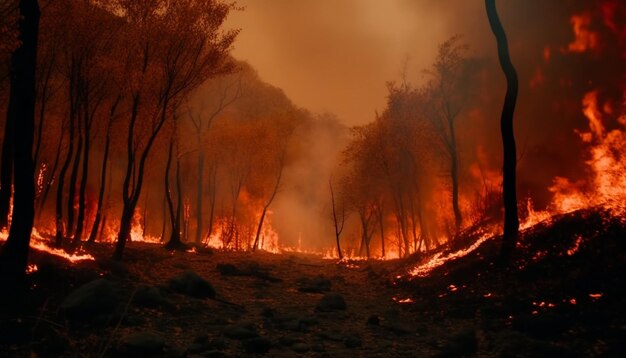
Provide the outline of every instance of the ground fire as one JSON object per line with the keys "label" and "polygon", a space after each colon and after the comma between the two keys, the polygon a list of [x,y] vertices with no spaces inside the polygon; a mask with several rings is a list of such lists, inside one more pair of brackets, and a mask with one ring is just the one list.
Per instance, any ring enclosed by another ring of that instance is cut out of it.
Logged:
{"label": "ground fire", "polygon": [[321,356],[548,357],[626,356],[626,284],[623,272],[626,250],[626,6],[620,0],[554,2],[531,0],[456,2],[347,0],[327,1],[119,0],[7,0],[0,3],[0,261],[0,356],[69,357]]}

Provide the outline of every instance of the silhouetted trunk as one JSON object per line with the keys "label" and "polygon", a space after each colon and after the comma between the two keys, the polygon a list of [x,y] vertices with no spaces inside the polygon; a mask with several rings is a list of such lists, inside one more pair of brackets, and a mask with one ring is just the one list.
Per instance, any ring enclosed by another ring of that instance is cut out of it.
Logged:
{"label": "silhouetted trunk", "polygon": [[95,111],[98,106],[96,105],[92,113],[89,109],[89,102],[86,98],[85,103],[84,126],[83,134],[84,138],[83,158],[81,178],[78,196],[78,209],[76,229],[73,241],[75,245],[81,242],[82,240],[83,229],[85,225],[86,188],[87,186],[89,170],[90,142],[91,128],[91,124],[95,115]]}
{"label": "silhouetted trunk", "polygon": [[9,102],[6,116],[5,129],[2,147],[2,161],[0,171],[0,230],[8,228],[10,205],[13,188],[12,189],[13,179],[13,156],[14,126],[17,108],[17,95],[14,90],[11,90],[9,96]]}
{"label": "silhouetted trunk", "polygon": [[210,191],[210,205],[209,220],[209,224],[206,237],[207,243],[212,233],[214,222],[215,209],[216,199],[216,183],[217,169],[214,165],[210,169],[209,189]]}
{"label": "silhouetted trunk", "polygon": [[503,194],[505,215],[503,241],[501,251],[501,257],[505,263],[510,260],[516,244],[519,228],[519,222],[517,210],[516,189],[516,147],[513,129],[513,120],[518,90],[518,79],[516,71],[511,61],[508,47],[508,43],[505,31],[501,23],[497,12],[495,0],[485,0],[486,9],[490,25],[497,42],[499,62],[507,80],[507,88],[501,116],[501,131],[503,146]]}
{"label": "silhouetted trunk", "polygon": [[61,247],[65,236],[65,232],[63,220],[63,197],[65,177],[71,163],[74,145],[74,113],[70,113],[69,124],[69,141],[67,153],[58,178],[55,212],[56,214],[56,240],[55,244],[57,247]]}
{"label": "silhouetted trunk", "polygon": [[76,205],[77,203],[76,193],[79,169],[80,167],[83,150],[84,141],[83,124],[80,118],[78,118],[78,132],[79,136],[77,145],[76,154],[72,168],[69,184],[67,202],[68,212],[66,232],[67,237],[70,238],[74,236],[75,224],[74,220],[77,209]]}
{"label": "silhouetted trunk", "polygon": [[140,155],[138,165],[136,165],[137,159],[134,146],[135,125],[137,120],[140,101],[139,95],[134,95],[128,132],[127,143],[127,166],[122,191],[123,206],[122,215],[120,219],[120,228],[118,232],[116,246],[113,257],[116,261],[122,259],[126,242],[130,234],[134,212],[141,193],[143,182],[145,165],[147,158],[152,146],[165,122],[169,105],[169,97],[166,95],[161,108],[160,119],[150,135],[146,145]]}
{"label": "silhouetted trunk", "polygon": [[340,260],[344,258],[341,250],[340,241],[340,236],[343,230],[345,222],[345,210],[342,205],[342,212],[338,214],[341,216],[339,217],[337,212],[335,199],[334,192],[332,184],[332,180],[329,180],[329,186],[330,190],[333,220],[335,232],[338,257]]}
{"label": "silhouetted trunk", "polygon": [[261,232],[266,214],[269,207],[273,201],[278,191],[280,184],[282,176],[284,164],[284,158],[281,158],[279,161],[280,168],[276,180],[273,190],[269,199],[264,206],[262,211],[257,230],[253,246],[251,251],[255,251],[258,247]]}
{"label": "silhouetted trunk", "polygon": [[455,228],[457,233],[460,231],[462,223],[462,216],[461,211],[459,205],[459,190],[458,167],[458,158],[456,140],[454,124],[454,120],[449,120],[450,136],[451,169],[452,189],[452,199],[453,211],[455,219]]}
{"label": "silhouetted trunk", "polygon": [[174,143],[174,139],[171,137],[168,149],[168,154],[165,171],[165,177],[164,181],[165,189],[165,198],[166,196],[169,218],[172,230],[167,246],[167,248],[172,241],[173,236],[174,237],[176,232],[179,232],[179,228],[175,226],[176,219],[176,215],[172,198],[170,184],[170,172],[172,159],[172,155]]}
{"label": "silhouetted trunk", "polygon": [[204,155],[200,149],[198,157],[198,161],[197,174],[198,178],[197,185],[196,208],[196,216],[197,228],[196,232],[195,241],[197,244],[201,243],[203,232],[203,196],[204,180],[203,176],[204,172]]}
{"label": "silhouetted trunk", "polygon": [[65,133],[65,127],[66,126],[62,125],[60,131],[59,139],[58,144],[56,150],[55,158],[51,169],[49,178],[46,182],[40,201],[39,206],[38,218],[39,218],[45,206],[46,201],[51,188],[54,181],[60,158],[63,140]]}
{"label": "silhouetted trunk", "polygon": [[107,125],[105,142],[103,158],[101,170],[100,185],[98,196],[98,200],[96,212],[90,235],[88,239],[88,243],[94,243],[96,239],[98,232],[100,229],[100,224],[102,216],[104,201],[104,195],[105,191],[109,152],[110,148],[111,130],[118,105],[121,100],[121,96],[118,96],[112,105],[109,115],[109,121]]}
{"label": "silhouetted trunk", "polygon": [[166,245],[167,249],[179,249],[184,246],[181,241],[181,204],[182,200],[181,196],[180,169],[180,162],[177,158],[176,165],[176,189],[178,196],[176,209],[174,206],[169,180],[170,169],[171,167],[174,139],[171,138],[168,153],[168,158],[166,166],[165,185],[166,194],[170,216],[170,220],[172,229],[170,239]]}
{"label": "silhouetted trunk", "polygon": [[377,222],[378,220],[379,225],[381,241],[382,257],[385,257],[386,253],[385,250],[385,246],[384,225],[384,211],[381,203],[381,205],[376,205]]}
{"label": "silhouetted trunk", "polygon": [[21,46],[16,49],[11,57],[11,77],[10,86],[14,102],[15,118],[21,119],[14,123],[13,132],[5,133],[5,137],[12,136],[15,140],[13,144],[14,166],[14,207],[8,239],[0,251],[0,276],[5,284],[5,292],[10,296],[14,293],[13,289],[24,280],[28,257],[29,246],[34,217],[34,198],[35,194],[34,179],[34,167],[32,157],[35,115],[35,102],[36,98],[35,77],[40,10],[36,0],[20,0],[19,7],[21,16],[19,23]]}

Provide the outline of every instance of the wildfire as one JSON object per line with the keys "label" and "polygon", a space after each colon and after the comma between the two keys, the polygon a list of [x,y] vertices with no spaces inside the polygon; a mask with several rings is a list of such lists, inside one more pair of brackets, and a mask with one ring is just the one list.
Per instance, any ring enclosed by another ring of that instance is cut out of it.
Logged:
{"label": "wildfire", "polygon": [[598,34],[590,30],[589,28],[591,24],[591,16],[588,14],[573,15],[570,20],[574,33],[575,37],[574,41],[569,44],[566,51],[576,53],[583,53],[597,48],[599,42],[599,38]]}
{"label": "wildfire", "polygon": [[[51,255],[59,257],[71,262],[74,263],[87,260],[94,260],[94,257],[92,255],[85,253],[69,253],[61,249],[55,248],[49,246],[49,240],[48,240],[41,236],[37,229],[33,228],[31,235],[30,245],[31,249],[45,252]],[[8,233],[5,231],[0,232],[0,241],[6,241],[8,237]],[[30,265],[28,273],[31,273],[37,270],[36,265]]]}
{"label": "wildfire", "polygon": [[470,246],[464,249],[449,253],[439,252],[434,255],[426,262],[417,266],[409,271],[410,276],[426,277],[431,271],[447,262],[467,255],[475,250],[486,241],[496,236],[490,230],[483,233],[483,235],[475,242]]}

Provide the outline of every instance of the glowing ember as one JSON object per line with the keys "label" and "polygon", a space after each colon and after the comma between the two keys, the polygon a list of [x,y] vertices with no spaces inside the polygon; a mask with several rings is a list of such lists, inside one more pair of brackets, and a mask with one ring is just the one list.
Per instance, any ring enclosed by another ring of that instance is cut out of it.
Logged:
{"label": "glowing ember", "polygon": [[596,300],[601,299],[599,298],[603,297],[603,293],[590,293],[589,296],[591,299]]}
{"label": "glowing ember", "polygon": [[37,272],[38,270],[38,269],[37,265],[33,264],[29,264],[27,267],[26,272],[27,274],[31,274]]}
{"label": "glowing ember", "polygon": [[414,303],[414,300],[410,298],[399,299],[395,297],[392,297],[392,299],[393,301],[401,304]]}
{"label": "glowing ember", "polygon": [[577,236],[577,237],[573,247],[569,249],[568,248],[567,255],[570,256],[571,256],[578,252],[580,245],[581,244],[583,240],[582,236]]}
{"label": "glowing ember", "polygon": [[[68,253],[61,249],[53,248],[48,245],[48,240],[42,237],[36,229],[33,229],[31,234],[30,247],[35,250],[42,251],[47,253],[69,261],[73,263],[88,260],[95,260],[93,256],[89,254],[72,253]],[[8,232],[4,231],[0,233],[0,241],[6,241],[8,236]]]}
{"label": "glowing ember", "polygon": [[449,261],[463,257],[475,250],[486,241],[494,237],[492,233],[488,231],[481,236],[477,241],[467,248],[456,251],[451,253],[445,254],[443,252],[439,252],[434,255],[426,262],[410,270],[409,273],[412,276],[425,277],[433,270]]}

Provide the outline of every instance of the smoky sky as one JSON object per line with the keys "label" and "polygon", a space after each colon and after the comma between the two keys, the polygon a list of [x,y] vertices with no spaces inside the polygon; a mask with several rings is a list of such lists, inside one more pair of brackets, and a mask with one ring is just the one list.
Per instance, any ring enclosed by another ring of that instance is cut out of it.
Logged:
{"label": "smoky sky", "polygon": [[[361,124],[372,120],[376,110],[380,111],[384,107],[387,81],[399,79],[406,65],[406,77],[416,84],[423,80],[423,72],[434,59],[438,44],[456,34],[462,35],[471,48],[471,55],[482,57],[495,57],[495,43],[489,30],[483,0],[239,0],[245,10],[232,15],[228,25],[243,29],[235,45],[234,56],[249,62],[257,69],[264,80],[283,89],[296,104],[317,112],[331,111],[348,125]],[[498,2],[502,18],[509,36],[512,52],[521,56],[516,62],[529,61],[526,57],[535,55],[540,60],[542,48],[533,49],[537,53],[528,53],[524,44],[528,39],[546,42],[553,36],[565,40],[572,35],[568,17],[581,1],[508,0]]]}
{"label": "smoky sky", "polygon": [[[435,59],[438,44],[455,35],[460,35],[470,49],[468,55],[476,61],[479,79],[472,90],[475,96],[462,115],[467,119],[458,127],[464,134],[462,159],[469,167],[482,153],[486,153],[489,169],[497,171],[501,162],[498,122],[506,84],[496,57],[496,44],[485,16],[484,0],[239,0],[246,10],[232,14],[228,25],[243,30],[235,45],[234,55],[255,67],[263,80],[283,89],[295,104],[316,112],[333,112],[347,126],[371,122],[385,107],[388,81],[401,80],[403,72],[408,81],[418,85],[427,78],[424,72]],[[577,180],[585,175],[585,154],[576,131],[586,130],[586,120],[581,111],[581,100],[587,92],[600,89],[604,101],[623,106],[626,50],[625,6],[618,0],[568,0],[556,1],[534,0],[510,0],[496,2],[508,37],[512,59],[519,73],[520,88],[515,122],[520,161],[520,194],[533,196],[537,200],[547,202],[549,195],[546,189],[557,175]],[[571,51],[567,48],[576,40],[571,17],[584,13],[589,15],[587,30],[597,33],[599,43],[594,51]],[[613,8],[612,24],[607,24],[605,10]]]}

